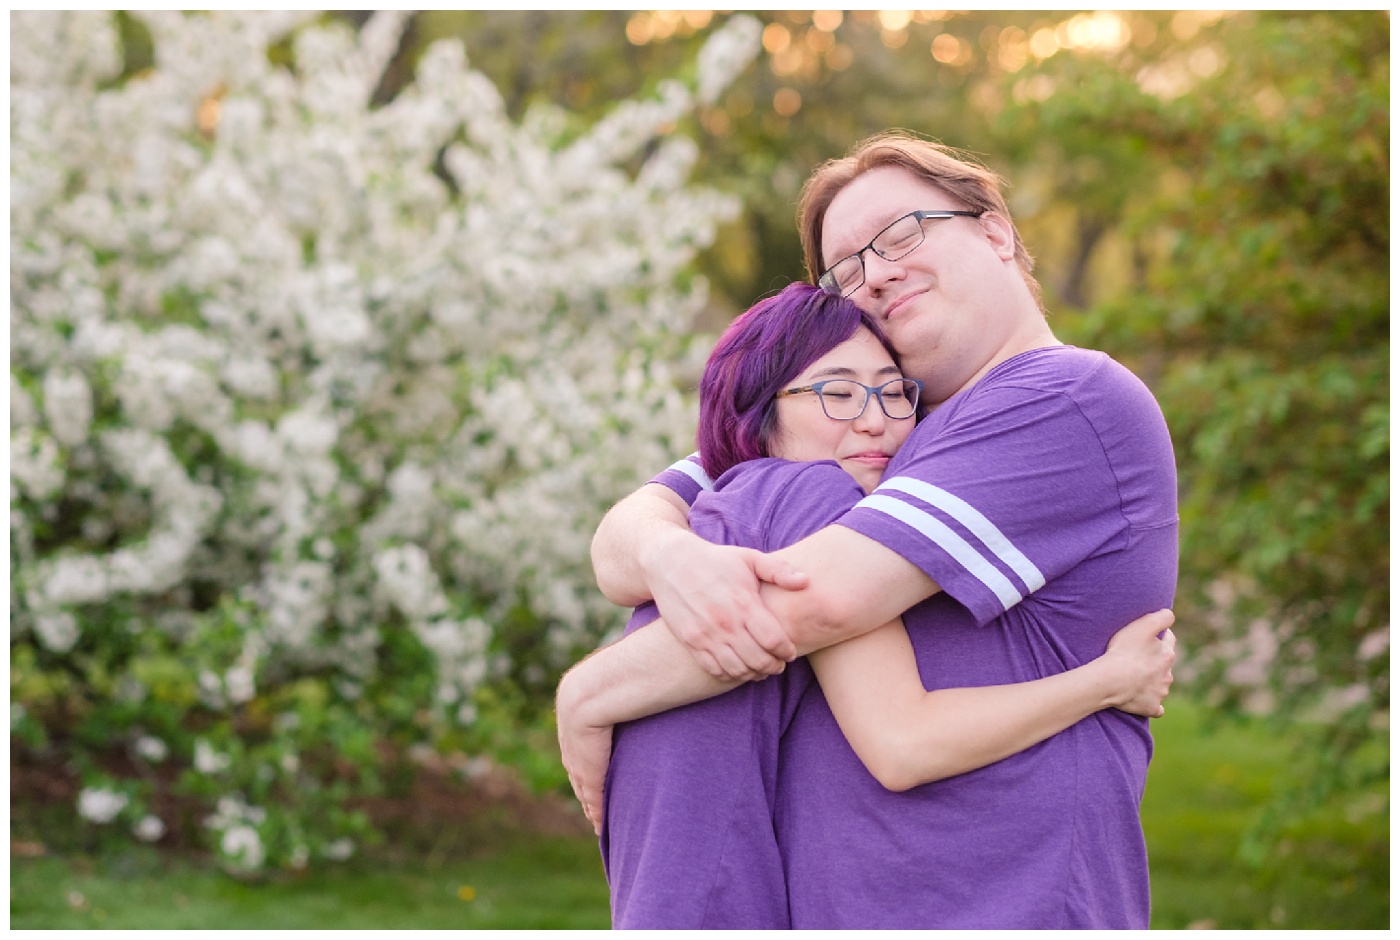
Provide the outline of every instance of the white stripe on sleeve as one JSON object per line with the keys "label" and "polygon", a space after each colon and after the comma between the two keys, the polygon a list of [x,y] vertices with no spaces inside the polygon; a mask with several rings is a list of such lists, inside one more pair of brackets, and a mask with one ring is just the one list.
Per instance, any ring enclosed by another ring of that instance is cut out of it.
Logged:
{"label": "white stripe on sleeve", "polygon": [[993,554],[1018,575],[1027,588],[1027,594],[1032,593],[1044,586],[1045,578],[1035,565],[986,517],[973,506],[950,492],[919,479],[901,476],[881,483],[879,489],[892,489],[909,494],[946,513],[965,527],[985,545]]}
{"label": "white stripe on sleeve", "polygon": [[877,491],[859,502],[855,508],[866,508],[878,511],[909,526],[940,547],[997,596],[1004,609],[1009,609],[1024,598],[1010,580],[986,560],[972,545],[945,524],[924,511],[893,497],[882,495]]}
{"label": "white stripe on sleeve", "polygon": [[713,492],[714,488],[713,480],[706,474],[701,466],[697,461],[687,457],[673,464],[668,469],[683,473],[695,481],[702,489]]}

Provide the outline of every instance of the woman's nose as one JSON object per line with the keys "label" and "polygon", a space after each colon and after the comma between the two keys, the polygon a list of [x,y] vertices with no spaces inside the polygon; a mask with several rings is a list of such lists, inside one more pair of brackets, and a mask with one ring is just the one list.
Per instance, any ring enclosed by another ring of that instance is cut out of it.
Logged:
{"label": "woman's nose", "polygon": [[878,434],[884,432],[886,416],[881,406],[878,394],[869,394],[867,398],[863,412],[852,422],[857,430],[865,433]]}

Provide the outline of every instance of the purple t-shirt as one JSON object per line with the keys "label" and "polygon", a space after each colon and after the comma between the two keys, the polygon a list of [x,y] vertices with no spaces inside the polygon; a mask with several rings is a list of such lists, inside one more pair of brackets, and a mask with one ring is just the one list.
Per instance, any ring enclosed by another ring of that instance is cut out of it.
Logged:
{"label": "purple t-shirt", "polygon": [[[618,726],[605,789],[605,824],[601,846],[610,889],[615,929],[701,928],[716,929],[777,929],[791,927],[784,872],[774,825],[780,743],[806,687],[815,684],[805,659],[790,664],[782,675],[746,684],[718,697]],[[701,492],[703,474],[691,476],[687,467],[669,469],[656,479],[694,497],[690,518],[692,530],[710,541],[771,551],[789,545],[837,519],[865,494],[835,462],[797,463],[765,458],[740,464],[717,479],[711,492]],[[629,633],[657,617],[654,603],[638,608],[628,626]]]}
{"label": "purple t-shirt", "polygon": [[[1021,682],[1065,671],[1097,657],[1118,627],[1173,602],[1177,563],[1176,483],[1171,441],[1156,401],[1138,379],[1103,353],[1053,346],[1008,359],[922,421],[887,469],[883,484],[839,521],[917,563],[944,591],[904,613],[924,685],[931,689]],[[1138,812],[1152,746],[1146,720],[1115,711],[1099,712],[1045,742],[990,766],[902,793],[888,792],[867,772],[845,740],[814,682],[805,692],[781,745],[777,830],[794,928],[1147,928],[1150,906],[1147,861]]]}
{"label": "purple t-shirt", "polygon": [[[904,614],[925,686],[931,689],[1019,682],[1067,671],[1100,655],[1114,632],[1134,618],[1172,604],[1177,572],[1176,481],[1171,441],[1159,408],[1142,382],[1103,353],[1055,346],[1008,359],[922,422],[888,468],[881,486],[840,521],[919,565],[944,591]],[[1150,905],[1147,860],[1138,812],[1152,746],[1146,720],[1113,710],[1099,712],[1039,745],[980,770],[897,794],[874,785],[843,739],[824,701],[807,696],[785,740],[780,788],[780,842],[785,844],[794,927],[1147,928]]]}

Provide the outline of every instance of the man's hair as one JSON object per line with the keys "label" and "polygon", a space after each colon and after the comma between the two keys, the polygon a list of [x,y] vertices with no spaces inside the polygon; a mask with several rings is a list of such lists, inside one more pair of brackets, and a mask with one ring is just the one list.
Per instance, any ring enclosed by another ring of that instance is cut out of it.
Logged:
{"label": "man's hair", "polygon": [[[857,144],[845,157],[826,161],[815,169],[803,187],[798,206],[798,223],[808,276],[814,284],[825,271],[821,251],[824,217],[837,193],[858,177],[876,168],[891,167],[904,169],[917,178],[940,188],[969,209],[995,212],[1004,217],[1011,227],[1017,264],[1036,304],[1043,308],[1040,288],[1033,275],[1034,261],[1022,242],[1001,192],[1003,181],[993,172],[951,148],[898,131],[890,131],[875,135]],[[908,210],[960,208],[956,206],[909,206]]]}
{"label": "man's hair", "polygon": [[775,396],[820,357],[852,337],[862,325],[871,331],[898,364],[898,356],[880,327],[851,301],[804,283],[792,283],[777,294],[761,300],[732,322],[718,341],[705,366],[699,386],[700,403],[697,442],[702,468],[713,479],[744,460],[768,456],[778,426]]}

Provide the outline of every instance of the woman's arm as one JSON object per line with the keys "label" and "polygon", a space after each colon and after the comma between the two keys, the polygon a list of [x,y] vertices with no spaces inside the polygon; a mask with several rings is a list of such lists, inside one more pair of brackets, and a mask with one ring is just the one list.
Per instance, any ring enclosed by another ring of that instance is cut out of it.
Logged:
{"label": "woman's arm", "polygon": [[808,657],[840,728],[866,767],[888,789],[899,791],[985,766],[1039,743],[1096,711],[1112,707],[1156,718],[1163,713],[1161,702],[1171,686],[1175,638],[1169,629],[1174,619],[1171,611],[1160,611],[1138,619],[1114,635],[1104,656],[1066,673],[1012,685],[925,691],[918,674],[913,649],[901,621],[897,620],[857,638],[814,652]]}

